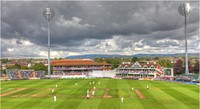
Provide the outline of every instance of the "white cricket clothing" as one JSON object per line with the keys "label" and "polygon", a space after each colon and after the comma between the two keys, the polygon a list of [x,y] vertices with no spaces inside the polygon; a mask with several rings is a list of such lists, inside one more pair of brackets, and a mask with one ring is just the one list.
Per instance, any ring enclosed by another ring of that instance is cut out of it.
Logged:
{"label": "white cricket clothing", "polygon": [[95,92],[96,91],[92,91],[92,95],[94,96]]}
{"label": "white cricket clothing", "polygon": [[124,102],[124,98],[122,96],[121,100],[122,104]]}
{"label": "white cricket clothing", "polygon": [[52,89],[52,94],[54,91],[54,89]]}
{"label": "white cricket clothing", "polygon": [[89,94],[87,94],[87,98],[89,98]]}
{"label": "white cricket clothing", "polygon": [[54,96],[54,103],[56,100],[56,96]]}
{"label": "white cricket clothing", "polygon": [[89,90],[87,90],[87,96],[89,94]]}
{"label": "white cricket clothing", "polygon": [[93,88],[96,89],[96,87]]}
{"label": "white cricket clothing", "polygon": [[56,87],[57,89],[57,85],[56,83]]}

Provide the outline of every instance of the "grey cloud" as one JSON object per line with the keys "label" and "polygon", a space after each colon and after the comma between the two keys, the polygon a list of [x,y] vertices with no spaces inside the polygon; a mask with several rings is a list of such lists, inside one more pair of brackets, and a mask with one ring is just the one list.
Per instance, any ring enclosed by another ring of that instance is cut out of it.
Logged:
{"label": "grey cloud", "polygon": [[[85,1],[63,1],[55,2],[57,1],[47,2],[38,1],[33,2],[19,1],[2,1],[2,38],[9,40],[14,39],[19,39],[16,43],[20,44],[20,40],[28,40],[36,45],[40,46],[46,49],[47,45],[47,21],[43,18],[42,14],[43,10],[47,7],[51,7],[56,13],[55,17],[51,23],[51,41],[53,50],[68,50],[80,52],[82,51],[77,47],[88,47],[84,50],[90,49],[95,46],[96,46],[106,39],[113,39],[118,46],[118,51],[122,50],[128,47],[133,47],[133,43],[143,39],[150,40],[145,42],[146,43],[151,46],[176,46],[176,43],[171,42],[167,42],[160,44],[156,43],[156,45],[153,40],[171,39],[182,40],[184,39],[183,34],[184,22],[184,18],[178,14],[177,8],[181,2],[155,2],[123,1],[97,1],[93,2]],[[188,18],[188,40],[193,36],[198,34],[199,22],[199,11],[198,6],[199,2],[190,2],[193,8]],[[65,26],[61,20],[68,22]],[[114,38],[116,35],[121,37],[117,39]],[[137,47],[142,47],[142,45],[137,45]],[[62,15],[64,17],[61,19]]]}

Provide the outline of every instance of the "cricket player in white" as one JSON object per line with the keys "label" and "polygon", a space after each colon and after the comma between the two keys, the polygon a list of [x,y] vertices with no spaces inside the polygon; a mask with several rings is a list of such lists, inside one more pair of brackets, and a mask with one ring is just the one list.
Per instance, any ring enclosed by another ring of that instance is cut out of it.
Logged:
{"label": "cricket player in white", "polygon": [[92,96],[94,96],[95,92],[96,91],[92,91]]}
{"label": "cricket player in white", "polygon": [[133,86],[132,89],[133,90],[134,90]]}
{"label": "cricket player in white", "polygon": [[96,89],[96,87],[93,88]]}
{"label": "cricket player in white", "polygon": [[57,89],[57,85],[56,83],[56,87]]}
{"label": "cricket player in white", "polygon": [[54,96],[54,103],[56,100],[56,96]]}
{"label": "cricket player in white", "polygon": [[149,87],[147,84],[147,89],[148,91]]}
{"label": "cricket player in white", "polygon": [[91,85],[91,81],[89,84]]}
{"label": "cricket player in white", "polygon": [[89,99],[89,94],[87,94],[87,99]]}
{"label": "cricket player in white", "polygon": [[89,90],[87,90],[87,95],[89,95]]}
{"label": "cricket player in white", "polygon": [[100,85],[100,82],[97,83]]}
{"label": "cricket player in white", "polygon": [[94,84],[95,84],[94,80],[93,83]]}
{"label": "cricket player in white", "polygon": [[124,98],[122,96],[121,100],[122,104],[124,102]]}
{"label": "cricket player in white", "polygon": [[52,94],[54,91],[54,89],[52,89]]}

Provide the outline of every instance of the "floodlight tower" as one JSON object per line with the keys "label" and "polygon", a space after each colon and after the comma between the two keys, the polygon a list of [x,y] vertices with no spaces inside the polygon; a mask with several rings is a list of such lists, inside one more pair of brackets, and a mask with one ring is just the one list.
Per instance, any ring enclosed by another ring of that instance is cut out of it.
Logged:
{"label": "floodlight tower", "polygon": [[187,42],[187,37],[186,39],[187,33],[186,34],[187,26],[187,17],[190,11],[190,7],[191,7],[189,3],[187,2],[184,3],[180,5],[178,10],[180,14],[181,15],[185,17],[185,32],[184,30],[185,36],[185,74],[189,74],[188,65],[188,57]]}
{"label": "floodlight tower", "polygon": [[48,8],[46,8],[43,13],[43,15],[46,19],[48,22],[48,75],[50,78],[50,22],[53,18],[55,14],[55,13],[52,9]]}

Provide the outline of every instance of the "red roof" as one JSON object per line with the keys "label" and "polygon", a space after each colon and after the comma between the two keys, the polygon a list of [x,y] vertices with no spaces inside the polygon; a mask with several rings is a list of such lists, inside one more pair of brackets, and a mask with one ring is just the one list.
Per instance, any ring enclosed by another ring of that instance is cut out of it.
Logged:
{"label": "red roof", "polygon": [[[156,64],[152,63],[149,63],[149,64],[141,62],[137,62],[142,66],[140,67],[144,67],[145,65],[149,68],[152,66],[154,66],[155,68],[159,65],[155,63]],[[129,64],[122,64],[119,66],[125,67],[126,66],[131,67],[136,63],[131,63]]]}
{"label": "red roof", "polygon": [[64,59],[62,60],[54,60],[50,63],[54,66],[69,66],[84,65],[111,65],[107,63],[98,63],[93,60],[78,59]]}

